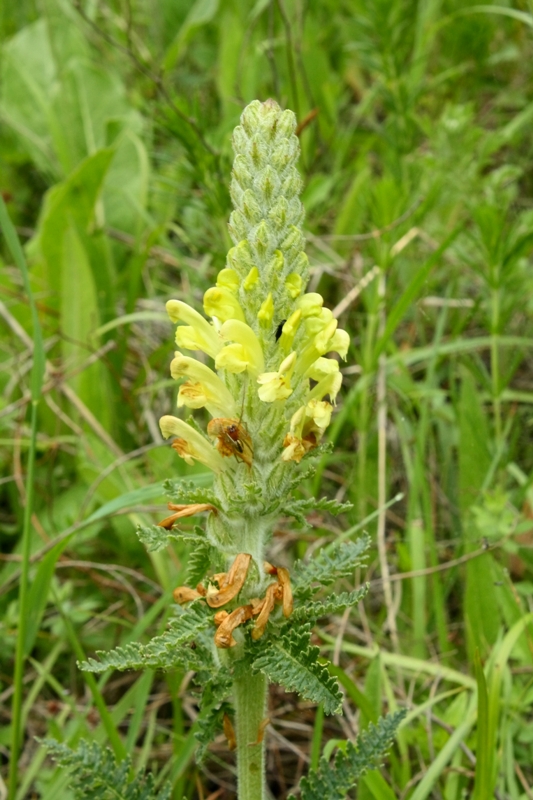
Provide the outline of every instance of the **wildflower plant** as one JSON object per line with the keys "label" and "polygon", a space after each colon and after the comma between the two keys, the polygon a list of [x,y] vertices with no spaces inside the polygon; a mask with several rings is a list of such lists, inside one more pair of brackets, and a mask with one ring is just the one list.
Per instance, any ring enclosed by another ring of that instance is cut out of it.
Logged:
{"label": "wildflower plant", "polygon": [[[221,728],[237,754],[238,800],[263,800],[265,793],[265,731],[268,725],[267,692],[270,681],[321,705],[327,714],[340,713],[343,702],[339,686],[310,640],[312,626],[325,615],[339,612],[361,600],[368,587],[321,598],[321,590],[352,574],[364,558],[368,537],[328,545],[310,560],[290,567],[268,563],[268,548],[277,522],[282,515],[306,525],[306,516],[317,509],[337,514],[349,506],[327,499],[299,499],[295,493],[304,477],[312,473],[312,460],[325,451],[323,440],[342,381],[338,358],[346,358],[350,341],[317,292],[304,292],[309,274],[302,230],[304,211],[300,200],[301,180],[296,166],[299,154],[295,115],[272,101],[250,103],[233,135],[235,158],[230,189],[234,207],[228,224],[233,242],[226,264],[204,296],[203,314],[180,300],[169,300],[167,310],[176,328],[176,349],[170,374],[180,382],[177,408],[206,409],[211,418],[205,431],[194,421],[167,414],[160,421],[161,431],[188,465],[199,461],[213,472],[212,490],[199,489],[190,481],[167,482],[170,515],[158,525],[140,529],[138,534],[149,550],[161,549],[177,538],[191,546],[186,585],[175,588],[176,613],[165,633],[144,645],[132,643],[81,664],[82,669],[100,673],[109,668],[182,668],[194,671],[201,689],[197,758],[202,758],[210,741]],[[301,782],[300,791],[303,799],[343,797],[363,771],[376,766],[393,736],[400,717],[393,716],[368,729],[357,746],[338,754],[333,768],[324,763]],[[204,527],[188,533],[179,530],[180,519],[195,515],[204,516]]]}

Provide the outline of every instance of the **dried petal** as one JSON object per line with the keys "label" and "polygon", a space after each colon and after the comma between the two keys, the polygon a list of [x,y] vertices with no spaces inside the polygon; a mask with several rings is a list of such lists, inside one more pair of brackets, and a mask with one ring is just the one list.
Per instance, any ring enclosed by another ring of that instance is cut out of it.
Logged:
{"label": "dried petal", "polygon": [[273,610],[276,599],[281,599],[282,595],[282,588],[279,583],[273,583],[267,587],[265,599],[260,612],[255,623],[255,625],[251,633],[253,639],[258,640],[264,633],[270,614]]}
{"label": "dried petal", "polygon": [[282,600],[283,604],[283,615],[287,618],[292,614],[293,608],[293,598],[289,573],[288,569],[279,566],[277,572],[279,581],[283,591],[283,596]]}
{"label": "dried petal", "polygon": [[173,597],[175,601],[179,604],[183,604],[199,598],[202,596],[199,592],[186,586],[181,586],[176,588],[173,592]]}
{"label": "dried petal", "polygon": [[220,588],[218,591],[213,585],[208,588],[206,599],[209,606],[213,608],[220,607],[236,597],[242,588],[245,582],[251,559],[251,555],[243,553],[237,556],[223,583],[219,583]]}
{"label": "dried petal", "polygon": [[236,749],[237,745],[236,737],[234,728],[229,716],[225,713],[223,717],[223,730],[227,740],[229,750],[232,751]]}
{"label": "dried petal", "polygon": [[248,620],[252,617],[252,605],[248,605],[239,607],[229,614],[220,624],[215,634],[214,641],[216,646],[222,649],[229,649],[237,644],[232,635],[234,629]]}

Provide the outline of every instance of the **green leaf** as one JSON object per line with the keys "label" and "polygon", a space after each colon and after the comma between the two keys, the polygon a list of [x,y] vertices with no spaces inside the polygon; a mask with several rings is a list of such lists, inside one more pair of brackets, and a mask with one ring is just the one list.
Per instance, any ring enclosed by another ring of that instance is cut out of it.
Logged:
{"label": "green leaf", "polygon": [[[168,630],[163,634],[154,638],[145,645],[134,642],[107,652],[97,651],[98,661],[92,658],[79,664],[80,669],[89,672],[100,673],[112,668],[121,670],[132,669],[170,669],[180,666],[190,669],[212,668],[212,659],[210,653],[196,638],[212,624],[212,616],[209,608],[202,603],[194,603],[185,609],[180,609],[178,616],[170,621]],[[188,645],[191,641],[195,641],[195,648],[191,649]]]}
{"label": "green leaf", "polygon": [[280,513],[289,516],[293,516],[301,525],[308,525],[305,514],[319,510],[326,511],[335,516],[339,514],[350,510],[354,506],[350,503],[341,503],[337,500],[324,498],[309,498],[300,500],[292,499],[287,501],[280,509]]}
{"label": "green leaf", "polygon": [[360,588],[351,592],[344,592],[321,601],[307,602],[295,607],[290,621],[315,621],[320,618],[332,614],[337,614],[343,611],[347,608],[353,607],[365,597],[369,588],[368,584]]}
{"label": "green leaf", "polygon": [[318,703],[323,703],[325,714],[340,713],[342,705],[342,696],[335,678],[329,674],[327,667],[318,662],[319,648],[310,644],[310,629],[308,625],[292,628],[288,622],[277,638],[269,643],[252,664],[254,671],[262,671],[271,681],[281,684],[288,691],[296,691],[305,699]]}
{"label": "green leaf", "polygon": [[200,703],[200,712],[197,722],[200,729],[194,734],[199,744],[196,756],[196,762],[201,763],[206,756],[208,746],[215,737],[221,728],[223,719],[225,713],[231,713],[232,707],[223,701],[231,694],[232,680],[228,671],[220,670],[202,688]]}
{"label": "green leaf", "polygon": [[204,577],[213,563],[217,554],[213,547],[206,541],[197,541],[188,558],[185,584],[192,586],[196,586]]}
{"label": "green leaf", "polygon": [[[359,778],[369,770],[378,768],[382,759],[390,747],[398,727],[406,712],[402,711],[378,720],[377,725],[371,725],[359,736],[356,746],[348,740],[345,752],[339,749],[332,766],[323,757],[317,770],[312,770],[300,781],[300,800],[345,800],[347,792],[354,788]],[[295,795],[290,795],[288,800],[296,800]]]}
{"label": "green leaf", "polygon": [[296,562],[292,574],[293,590],[295,597],[307,597],[315,584],[322,586],[329,586],[339,578],[351,575],[356,567],[361,565],[364,560],[364,554],[370,544],[369,536],[364,536],[353,542],[349,541],[336,544],[331,547],[323,549],[307,563],[300,561]]}
{"label": "green leaf", "polygon": [[195,30],[204,25],[212,20],[218,9],[219,4],[218,0],[196,0],[172,43],[168,49],[164,59],[163,66],[164,70],[168,71],[172,69],[183,53],[187,42]]}
{"label": "green leaf", "polygon": [[84,523],[86,525],[113,514],[126,508],[133,507],[164,496],[164,491],[161,483],[157,483],[124,493],[110,501],[106,503],[94,512]]}
{"label": "green leaf", "polygon": [[207,503],[218,507],[219,503],[214,493],[207,488],[212,484],[212,471],[195,475],[192,479],[176,481],[168,480],[164,481],[163,486],[165,492],[174,503],[182,504],[203,503]]}
{"label": "green leaf", "polygon": [[418,269],[408,284],[403,290],[399,299],[388,316],[385,331],[374,349],[374,358],[377,359],[386,346],[388,341],[392,336],[408,309],[412,307],[415,300],[428,278],[432,270],[436,265],[443,254],[465,226],[461,222],[447,237],[444,241]]}
{"label": "green leaf", "polygon": [[43,614],[46,607],[56,562],[66,546],[70,543],[73,536],[69,536],[55,545],[45,556],[39,564],[36,574],[31,583],[28,599],[28,608],[32,610],[27,620],[24,651],[26,656],[31,652],[38,632]]}
{"label": "green leaf", "polygon": [[142,769],[130,780],[132,765],[130,757],[117,763],[111,751],[94,742],[81,741],[76,751],[55,740],[47,739],[42,741],[43,746],[47,749],[51,757],[60,767],[69,771],[70,775],[69,788],[73,790],[76,798],[91,800],[161,800],[170,800],[172,793],[171,783],[166,784],[157,792],[153,774],[146,775]]}

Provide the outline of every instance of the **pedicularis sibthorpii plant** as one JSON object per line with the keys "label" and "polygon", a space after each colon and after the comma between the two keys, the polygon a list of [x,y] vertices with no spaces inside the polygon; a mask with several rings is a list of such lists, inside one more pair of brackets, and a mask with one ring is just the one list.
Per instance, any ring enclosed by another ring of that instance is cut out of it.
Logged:
{"label": "pedicularis sibthorpii plant", "polygon": [[[175,588],[176,613],[166,633],[145,645],[129,644],[81,665],[84,670],[157,668],[194,670],[200,687],[199,759],[220,727],[237,755],[239,800],[265,799],[265,730],[268,724],[267,693],[270,680],[322,706],[328,715],[341,712],[342,696],[336,681],[310,642],[311,628],[319,618],[355,605],[365,594],[366,587],[320,599],[320,591],[354,572],[368,547],[367,537],[326,546],[307,563],[297,562],[292,568],[268,563],[268,545],[279,517],[293,517],[300,526],[312,510],[338,513],[347,507],[328,499],[298,499],[294,493],[326,446],[321,445],[342,379],[336,354],[345,359],[350,341],[317,293],[304,293],[309,271],[302,230],[304,212],[299,197],[302,182],[296,167],[299,151],[294,114],[271,101],[250,103],[233,135],[235,157],[230,191],[234,205],[229,224],[233,245],[213,287],[204,294],[204,315],[180,300],[170,300],[166,307],[176,329],[177,351],[171,365],[172,376],[179,381],[178,408],[206,409],[211,417],[205,432],[195,421],[165,415],[160,422],[162,432],[186,463],[200,462],[213,471],[213,490],[198,489],[193,482],[167,482],[172,514],[158,525],[138,530],[149,550],[161,549],[177,538],[190,544],[187,585]],[[399,720],[398,714],[383,720],[338,754],[334,766],[323,764],[300,784],[302,798],[344,798],[362,771],[374,767],[390,742]],[[191,533],[178,530],[180,519],[203,514],[206,522]]]}

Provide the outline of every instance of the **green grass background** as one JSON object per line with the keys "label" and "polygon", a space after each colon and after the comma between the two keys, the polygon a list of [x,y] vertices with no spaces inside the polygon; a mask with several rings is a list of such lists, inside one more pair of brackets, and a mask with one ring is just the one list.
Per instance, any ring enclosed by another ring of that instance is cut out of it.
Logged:
{"label": "green grass background", "polygon": [[[338,319],[351,337],[343,394],[330,434],[336,449],[302,490],[351,500],[355,507],[341,522],[317,516],[302,537],[282,522],[274,547],[289,561],[361,524],[381,543],[392,580],[384,593],[377,543],[368,562],[372,590],[359,614],[325,621],[316,635],[346,690],[345,720],[331,722],[284,695],[274,697],[286,723],[271,740],[269,766],[273,796],[285,797],[307,758],[316,763],[322,741],[328,752],[386,710],[405,705],[410,710],[387,765],[357,789],[359,800],[533,799],[533,452],[532,448],[533,250],[533,3],[523,0],[478,5],[467,0],[91,0],[19,0],[0,9],[0,190],[29,262],[29,284],[5,213],[0,276],[0,759],[5,783],[14,742],[20,744],[18,778],[11,758],[11,798],[71,798],[67,777],[53,768],[34,737],[52,735],[72,744],[88,736],[174,783],[174,798],[232,797],[232,765],[222,742],[203,770],[194,766],[194,706],[180,674],[107,675],[98,682],[75,667],[80,656],[160,632],[170,612],[170,592],[182,579],[187,556],[179,549],[147,556],[134,534],[135,524],[164,516],[161,480],[192,473],[159,438],[157,418],[173,409],[176,389],[168,374],[173,334],[163,303],[174,296],[200,308],[202,295],[226,260],[232,131],[246,102],[273,97],[299,118],[311,287],[333,308],[350,296]],[[42,350],[31,295],[42,330]]]}

